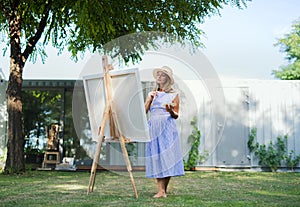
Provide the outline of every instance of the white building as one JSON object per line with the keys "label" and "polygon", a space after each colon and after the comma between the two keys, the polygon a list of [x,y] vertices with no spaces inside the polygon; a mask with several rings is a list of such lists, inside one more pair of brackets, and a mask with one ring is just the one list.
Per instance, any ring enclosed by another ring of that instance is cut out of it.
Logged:
{"label": "white building", "polygon": [[[222,87],[217,89],[223,98],[218,99],[208,91],[205,87],[195,88],[192,92],[182,88],[181,112],[178,124],[180,131],[182,148],[184,159],[187,159],[190,145],[187,140],[192,131],[190,122],[196,115],[198,119],[198,125],[201,132],[201,144],[199,149],[201,153],[207,151],[208,155],[205,161],[199,164],[198,167],[207,168],[218,168],[259,169],[258,161],[253,154],[250,153],[247,146],[250,130],[257,127],[257,142],[267,145],[271,141],[276,142],[277,136],[281,136],[288,135],[287,147],[289,151],[294,151],[294,155],[300,155],[300,81],[262,80],[226,80],[222,82]],[[93,159],[93,152],[95,152],[96,143],[89,138],[91,134],[88,127],[87,119],[81,117],[87,117],[87,112],[82,83],[74,84],[75,81],[48,81],[44,80],[38,81],[32,81],[26,80],[23,89],[30,90],[38,89],[41,90],[57,90],[58,87],[62,91],[63,97],[61,105],[61,114],[59,122],[64,127],[68,127],[68,132],[63,132],[64,140],[73,140],[72,143],[77,139],[81,147],[86,150],[90,156],[84,159]],[[7,83],[1,76],[0,82],[0,161],[6,156],[7,126],[6,101],[6,87]],[[111,143],[106,145],[100,164],[108,166],[115,165],[125,165],[119,145]],[[144,166],[144,143],[137,143],[131,158],[133,166]],[[77,111],[71,116],[72,106],[70,98],[72,98],[74,103],[81,105],[83,110]],[[73,128],[68,126],[71,120],[80,122],[80,126],[74,128],[76,132],[69,133]],[[74,99],[74,93],[72,92],[74,85],[78,95]],[[78,160],[77,164],[84,163],[92,163]],[[152,88],[144,82],[144,88]],[[76,150],[73,156],[78,156]],[[300,166],[298,163],[297,170],[299,171]],[[78,138],[74,139],[76,133]]]}

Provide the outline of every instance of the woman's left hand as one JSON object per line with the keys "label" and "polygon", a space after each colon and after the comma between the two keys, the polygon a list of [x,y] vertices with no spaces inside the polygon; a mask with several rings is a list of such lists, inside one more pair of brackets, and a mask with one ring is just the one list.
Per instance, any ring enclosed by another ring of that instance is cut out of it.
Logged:
{"label": "woman's left hand", "polygon": [[176,106],[176,103],[172,102],[174,103],[168,104],[165,105],[166,109],[166,111],[170,113],[171,117],[177,119],[178,118],[178,114],[174,111],[174,107]]}
{"label": "woman's left hand", "polygon": [[172,104],[165,104],[166,110],[168,112],[172,111],[172,109],[173,111],[176,104],[174,103],[170,103]]}

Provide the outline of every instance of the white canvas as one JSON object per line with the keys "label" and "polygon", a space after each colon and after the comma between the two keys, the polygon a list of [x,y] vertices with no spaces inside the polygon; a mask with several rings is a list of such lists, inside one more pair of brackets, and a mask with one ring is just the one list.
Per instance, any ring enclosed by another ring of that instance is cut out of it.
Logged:
{"label": "white canvas", "polygon": [[[138,68],[132,68],[134,69],[118,70],[109,71],[112,78],[112,96],[113,102],[112,106],[117,116],[117,120],[120,126],[120,132],[132,142],[145,142],[150,141],[146,114],[144,106],[143,92],[140,80]],[[83,77],[85,93],[93,140],[97,141],[98,139],[99,126],[101,125],[105,108],[105,98],[106,98],[104,82],[104,74],[102,73]],[[104,134],[106,138],[111,138],[109,127],[109,120],[107,120]]]}

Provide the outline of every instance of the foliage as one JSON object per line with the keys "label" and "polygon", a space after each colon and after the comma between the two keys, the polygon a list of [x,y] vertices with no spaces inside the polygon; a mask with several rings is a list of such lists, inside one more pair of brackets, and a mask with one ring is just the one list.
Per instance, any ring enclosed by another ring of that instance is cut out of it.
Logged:
{"label": "foliage", "polygon": [[191,147],[189,152],[187,161],[184,160],[184,166],[185,170],[189,170],[194,167],[201,161],[205,160],[208,155],[206,151],[204,154],[199,154],[199,150],[201,134],[200,130],[198,129],[197,122],[197,118],[195,115],[193,119],[190,123],[191,124],[193,128],[192,133],[188,138],[188,142],[191,143]]}
{"label": "foliage", "polygon": [[293,156],[294,152],[293,151],[287,152],[287,147],[286,145],[288,137],[286,134],[283,138],[280,136],[277,137],[276,143],[273,143],[271,140],[268,145],[262,144],[261,145],[257,142],[255,142],[257,130],[253,128],[250,133],[248,143],[248,147],[250,151],[251,152],[252,152],[258,157],[260,165],[269,167],[272,171],[272,172],[276,172],[278,168],[278,167],[282,166],[283,161],[286,161],[288,166],[289,167],[293,169],[299,162],[300,160],[300,155],[299,155],[294,158]]}
{"label": "foliage", "polygon": [[24,154],[27,155],[31,154],[36,155],[42,154],[46,151],[42,150],[41,150],[37,148],[33,148],[30,146],[24,149]]}
{"label": "foliage", "polygon": [[292,171],[294,171],[294,167],[296,167],[300,161],[300,154],[296,156],[293,154],[295,154],[293,150],[291,150],[286,157],[287,166],[291,168]]}
{"label": "foliage", "polygon": [[136,151],[136,143],[130,142],[126,143],[125,142],[126,149],[129,156],[135,156],[136,158],[137,155],[135,149]]}
{"label": "foliage", "polygon": [[23,110],[24,128],[25,136],[29,137],[32,130],[36,129],[37,133],[36,136],[39,137],[40,128],[44,128],[54,123],[59,123],[60,117],[62,98],[61,92],[53,91],[26,90],[28,91],[23,91],[23,101],[24,99]]}
{"label": "foliage", "polygon": [[[177,41],[184,42],[186,39],[196,46],[201,46],[200,35],[202,32],[199,28],[198,24],[204,22],[204,18],[218,13],[223,6],[228,4],[242,8],[246,6],[246,2],[251,0],[211,0],[207,1],[197,0],[192,2],[183,0],[177,1],[141,1],[137,0],[116,2],[111,0],[95,1],[76,0],[46,1],[41,0],[31,1],[27,1],[23,0],[18,3],[14,4],[7,0],[2,0],[0,7],[3,13],[0,16],[0,28],[8,33],[9,29],[8,20],[11,14],[10,11],[14,10],[16,15],[20,15],[21,20],[22,38],[23,42],[21,45],[24,52],[33,43],[33,60],[36,60],[36,54],[47,57],[43,45],[51,42],[53,46],[57,47],[60,53],[67,46],[74,58],[78,54],[87,50],[96,51],[103,48],[104,45],[112,40],[127,34],[138,33],[142,35],[137,38],[131,39],[124,45],[112,45],[108,47],[106,51],[110,51],[114,50],[114,55],[121,55],[126,61],[139,59],[142,52],[157,39],[162,37],[167,41]],[[37,33],[43,37],[43,41],[41,45],[36,44],[38,40]],[[144,31],[155,31],[160,33],[145,34],[141,34]],[[3,35],[3,39],[9,46],[9,40]],[[172,34],[174,35],[171,39],[167,34]]]}
{"label": "foliage", "polygon": [[273,73],[276,77],[285,80],[300,80],[300,27],[300,19],[297,21],[292,25],[292,29],[290,33],[285,35],[284,38],[279,39],[277,43],[274,45],[279,46],[280,46],[281,52],[287,53],[286,54],[286,59],[288,60],[289,64],[280,68],[280,70],[274,70]]}

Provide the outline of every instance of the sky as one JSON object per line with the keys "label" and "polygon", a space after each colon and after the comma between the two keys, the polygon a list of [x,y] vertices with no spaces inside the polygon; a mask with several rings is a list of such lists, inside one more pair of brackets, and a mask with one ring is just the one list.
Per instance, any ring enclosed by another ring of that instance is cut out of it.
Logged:
{"label": "sky", "polygon": [[[225,6],[221,11],[221,16],[214,16],[206,19],[205,23],[200,26],[205,33],[203,40],[205,47],[201,51],[208,59],[213,66],[218,75],[222,78],[249,79],[275,79],[272,74],[272,70],[277,69],[286,63],[285,54],[279,51],[279,47],[274,46],[278,39],[284,37],[284,35],[290,32],[292,23],[300,17],[300,0],[252,0],[252,2],[248,2],[247,7],[241,10],[235,7]],[[47,50],[48,57],[44,64],[39,58],[36,63],[27,62],[24,69],[23,78],[26,79],[77,79],[81,71],[91,56],[87,55],[77,62],[71,61],[70,54],[66,51],[61,55],[57,56],[57,50],[48,45]],[[8,55],[4,56],[0,55],[0,67],[8,80],[9,68],[9,60]]]}
{"label": "sky", "polygon": [[203,50],[219,74],[229,77],[242,78],[275,79],[272,74],[272,70],[277,69],[282,65],[286,64],[285,54],[279,51],[279,47],[274,46],[278,39],[291,31],[291,26],[295,20],[300,19],[300,0],[253,0],[248,4],[246,9],[240,10],[236,8],[228,7],[221,11],[221,17],[214,17],[210,19],[203,25],[203,29],[206,33],[207,38],[203,41],[207,48]]}

